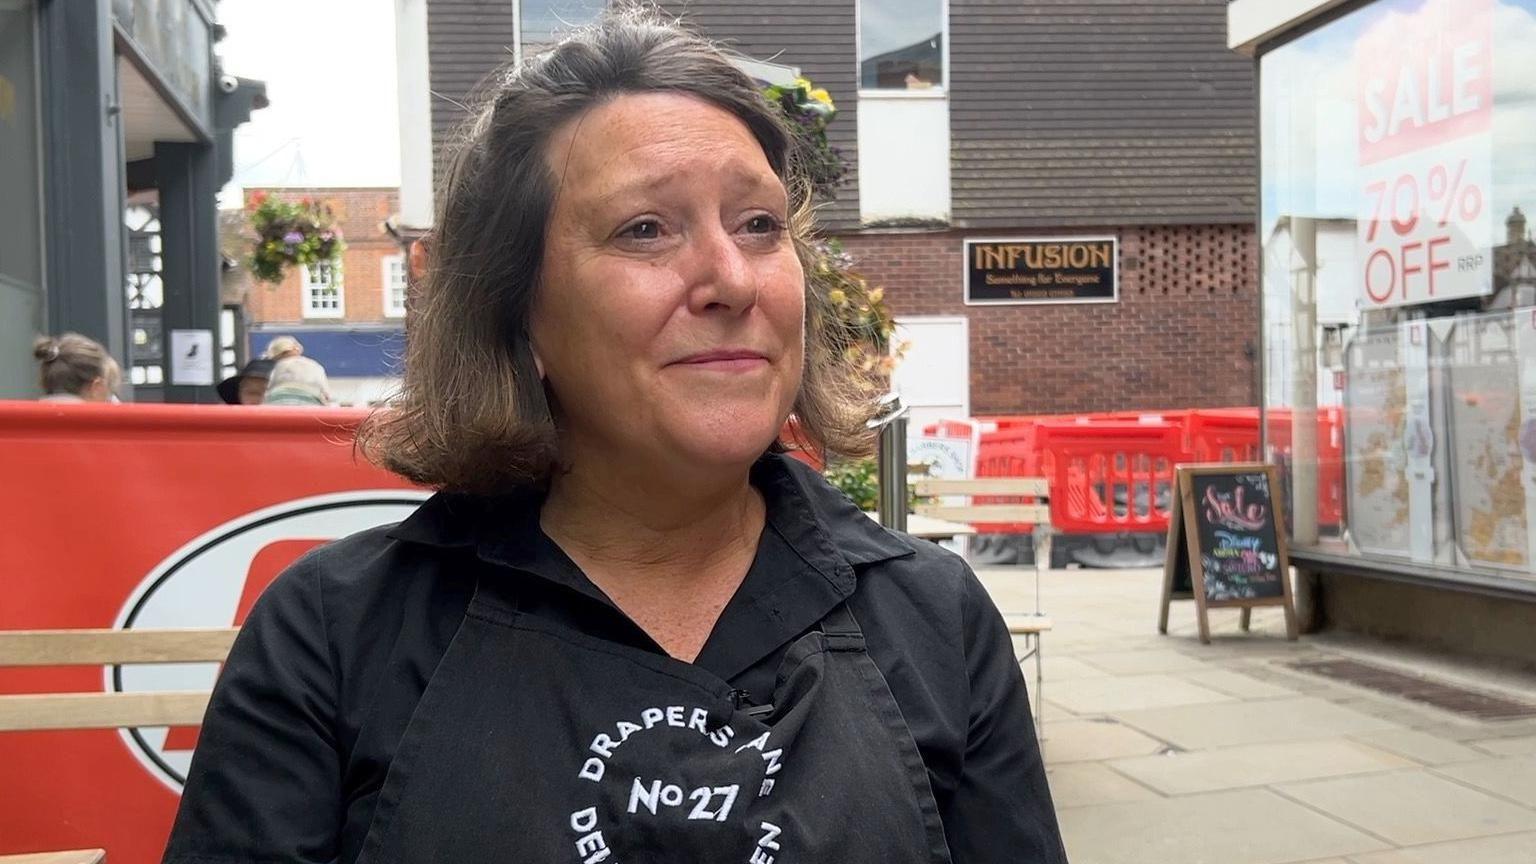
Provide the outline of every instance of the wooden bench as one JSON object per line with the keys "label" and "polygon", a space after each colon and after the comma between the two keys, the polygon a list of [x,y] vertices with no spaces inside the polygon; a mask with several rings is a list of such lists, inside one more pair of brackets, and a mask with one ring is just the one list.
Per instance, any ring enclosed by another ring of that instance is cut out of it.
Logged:
{"label": "wooden bench", "polygon": [[960,523],[1032,523],[1035,527],[1035,600],[1033,613],[1007,613],[1004,617],[1011,635],[1023,638],[1026,649],[1016,657],[1021,666],[1032,658],[1035,666],[1034,713],[1037,730],[1043,729],[1043,660],[1041,650],[1041,636],[1052,629],[1053,622],[1040,611],[1040,582],[1044,571],[1049,568],[1051,549],[1051,518],[1049,502],[1049,481],[1044,478],[991,477],[971,479],[920,479],[915,483],[917,496],[938,498],[954,496],[991,496],[1035,499],[1030,503],[965,504],[919,503],[915,509],[919,515]]}
{"label": "wooden bench", "polygon": [[[20,667],[223,662],[239,628],[172,629],[0,631],[0,667]],[[0,732],[200,724],[207,706],[210,690],[139,693],[82,693],[0,694]]]}
{"label": "wooden bench", "polygon": [[40,853],[29,853],[14,855],[0,855],[0,864],[98,864],[105,861],[105,850],[99,849]]}
{"label": "wooden bench", "polygon": [[[97,665],[223,662],[239,628],[183,629],[0,631],[0,667],[89,666]],[[0,694],[0,732],[186,725],[201,724],[211,690],[140,693],[91,692],[85,693]],[[103,849],[0,855],[0,864],[98,864],[106,859]]]}

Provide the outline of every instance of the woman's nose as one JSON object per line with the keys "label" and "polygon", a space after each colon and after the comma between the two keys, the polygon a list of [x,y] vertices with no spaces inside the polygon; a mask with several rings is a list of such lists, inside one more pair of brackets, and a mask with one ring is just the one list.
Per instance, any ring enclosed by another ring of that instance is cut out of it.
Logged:
{"label": "woman's nose", "polygon": [[692,248],[688,257],[692,271],[689,275],[689,306],[696,314],[718,309],[741,313],[755,305],[758,293],[757,279],[748,258],[732,234],[722,227],[717,227],[691,237]]}

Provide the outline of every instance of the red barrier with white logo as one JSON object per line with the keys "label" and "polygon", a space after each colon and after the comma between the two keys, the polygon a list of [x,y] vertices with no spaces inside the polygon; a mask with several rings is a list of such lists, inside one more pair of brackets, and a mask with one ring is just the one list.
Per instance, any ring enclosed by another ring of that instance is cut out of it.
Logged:
{"label": "red barrier with white logo", "polygon": [[[0,521],[6,536],[0,547],[0,629],[209,627],[239,625],[265,585],[298,556],[325,541],[407,516],[427,494],[360,460],[350,442],[363,411],[219,406],[82,405],[0,402]],[[0,854],[101,846],[114,864],[149,864],[161,858],[197,729],[140,729],[0,733]],[[82,692],[202,689],[214,683],[217,664],[0,669],[0,692]]]}

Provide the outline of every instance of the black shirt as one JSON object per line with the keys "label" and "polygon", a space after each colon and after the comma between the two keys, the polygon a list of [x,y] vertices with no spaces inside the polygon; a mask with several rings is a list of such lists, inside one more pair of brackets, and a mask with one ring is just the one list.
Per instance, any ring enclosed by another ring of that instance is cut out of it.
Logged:
{"label": "black shirt", "polygon": [[[425,688],[462,620],[477,578],[517,580],[520,608],[604,639],[658,652],[662,650],[600,591],[539,527],[539,496],[480,497],[439,493],[398,526],[369,530],[313,551],[280,576],[258,601],[228,657],[205,719],[166,862],[351,862],[357,857],[392,757]],[[846,599],[921,751],[955,863],[1065,861],[1022,679],[1003,619],[967,564],[936,545],[884,530],[811,470],[785,457],[769,456],[754,468],[752,479],[766,501],[767,521],[754,562],[694,663],[730,683],[750,703],[768,702],[786,647]],[[495,669],[486,669],[485,687],[496,687]]]}

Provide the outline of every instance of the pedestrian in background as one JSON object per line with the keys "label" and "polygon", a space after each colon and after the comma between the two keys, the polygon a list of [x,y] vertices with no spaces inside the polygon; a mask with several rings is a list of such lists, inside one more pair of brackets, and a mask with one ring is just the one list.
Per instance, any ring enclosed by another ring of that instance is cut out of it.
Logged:
{"label": "pedestrian in background", "polygon": [[303,346],[295,337],[285,335],[274,338],[268,345],[263,355],[265,359],[276,361],[291,357],[303,356],[304,350]]}
{"label": "pedestrian in background", "polygon": [[43,336],[34,341],[33,353],[40,366],[40,384],[45,393],[40,401],[57,402],[117,402],[116,392],[121,383],[121,371],[117,362],[100,343],[77,333],[68,332],[56,337]]}
{"label": "pedestrian in background", "polygon": [[225,403],[235,405],[256,405],[263,404],[269,380],[275,361],[264,358],[258,358],[248,361],[238,374],[225,379],[218,384],[217,391]]}
{"label": "pedestrian in background", "polygon": [[263,401],[267,405],[310,406],[324,406],[331,403],[327,377],[322,366],[314,360],[298,356],[290,356],[276,362],[272,369]]}

